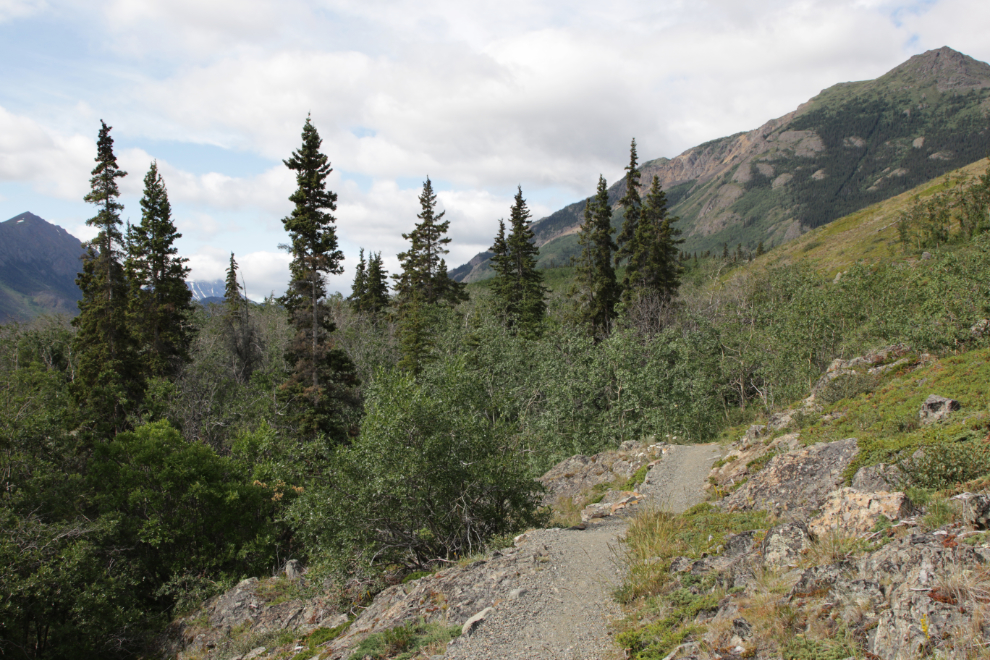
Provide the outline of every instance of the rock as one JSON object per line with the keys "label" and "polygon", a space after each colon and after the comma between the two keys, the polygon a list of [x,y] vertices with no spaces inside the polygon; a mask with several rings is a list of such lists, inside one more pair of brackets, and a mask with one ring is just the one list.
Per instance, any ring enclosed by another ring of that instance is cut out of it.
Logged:
{"label": "rock", "polygon": [[825,535],[831,532],[847,533],[862,533],[871,531],[882,515],[890,520],[898,520],[911,514],[911,505],[903,492],[862,492],[853,488],[843,488],[830,494],[822,508],[822,512],[808,524],[809,530],[816,535]]}
{"label": "rock", "polygon": [[663,457],[665,445],[661,444],[646,445],[632,441],[624,441],[618,451],[607,451],[591,456],[577,455],[563,461],[539,478],[546,490],[543,500],[543,505],[552,506],[562,500],[570,499],[574,505],[582,505],[586,500],[587,495],[596,486],[627,480],[641,468]]}
{"label": "rock", "polygon": [[745,435],[745,438],[749,440],[754,440],[758,438],[763,436],[767,430],[767,425],[762,425],[756,424],[750,426]]}
{"label": "rock", "polygon": [[990,496],[986,495],[969,493],[963,493],[952,498],[952,500],[962,504],[962,508],[963,518],[966,524],[970,525],[980,530],[990,529]]}
{"label": "rock", "polygon": [[970,328],[970,334],[972,338],[977,339],[984,337],[990,332],[990,319],[983,318]]}
{"label": "rock", "polygon": [[807,526],[800,522],[792,522],[781,525],[769,531],[761,546],[761,552],[763,556],[763,565],[767,567],[781,567],[796,563],[811,543],[811,535]]}
{"label": "rock", "polygon": [[852,482],[852,488],[861,492],[892,491],[901,481],[903,476],[899,468],[894,465],[877,464],[862,468],[855,473]]}
{"label": "rock", "polygon": [[284,573],[287,578],[291,580],[294,580],[302,575],[302,570],[299,561],[293,559],[286,562],[284,569]]}
{"label": "rock", "polygon": [[259,657],[266,652],[267,648],[265,647],[258,647],[241,656],[242,660],[252,660]]}
{"label": "rock", "polygon": [[526,594],[528,591],[524,588],[518,588],[509,592],[508,597],[511,600],[515,600]]}
{"label": "rock", "polygon": [[479,626],[490,613],[494,611],[492,607],[487,607],[469,618],[462,626],[462,635],[469,635]]}
{"label": "rock", "polygon": [[765,468],[750,477],[749,481],[722,502],[721,506],[728,510],[760,509],[797,519],[806,519],[810,511],[820,508],[830,493],[841,484],[844,472],[858,452],[855,437],[844,440],[821,444],[780,454],[771,459]]}
{"label": "rock", "polygon": [[932,253],[926,251],[922,253],[921,258],[923,260],[930,260],[932,257]]}
{"label": "rock", "polygon": [[922,424],[931,424],[943,420],[951,413],[959,410],[961,406],[959,402],[948,398],[932,394],[926,400],[923,404],[919,412],[919,417]]}

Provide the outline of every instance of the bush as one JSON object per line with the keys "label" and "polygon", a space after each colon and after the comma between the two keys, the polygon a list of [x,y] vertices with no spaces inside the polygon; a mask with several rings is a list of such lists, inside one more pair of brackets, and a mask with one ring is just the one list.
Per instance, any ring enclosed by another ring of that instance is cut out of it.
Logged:
{"label": "bush", "polygon": [[458,358],[435,364],[418,380],[399,371],[379,372],[368,392],[368,406],[359,437],[352,446],[336,451],[325,488],[312,488],[293,506],[292,517],[309,549],[333,548],[339,556],[358,557],[370,564],[400,564],[414,569],[482,550],[489,539],[541,521],[536,512],[540,487],[527,475],[517,453],[511,428],[485,409],[478,382]]}
{"label": "bush", "polygon": [[971,441],[947,443],[925,447],[921,457],[902,462],[898,465],[905,473],[913,487],[934,490],[948,489],[959,483],[968,481],[990,474],[990,447],[983,443]]}

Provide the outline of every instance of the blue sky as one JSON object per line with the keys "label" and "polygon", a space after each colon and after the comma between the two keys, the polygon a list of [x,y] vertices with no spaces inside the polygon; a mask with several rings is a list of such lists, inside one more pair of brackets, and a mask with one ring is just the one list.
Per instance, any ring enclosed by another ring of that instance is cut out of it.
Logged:
{"label": "blue sky", "polygon": [[636,136],[642,160],[677,154],[703,141],[753,128],[786,113],[833,83],[877,77],[914,54],[947,45],[983,61],[990,61],[990,4],[984,0],[889,2],[878,0],[717,0],[633,2],[506,0],[496,3],[267,0],[0,0],[0,57],[4,63],[0,99],[0,221],[29,210],[85,239],[92,235],[84,221],[94,213],[84,202],[100,118],[112,125],[118,157],[130,174],[123,182],[124,218],[138,220],[141,181],[153,158],[163,172],[194,279],[220,278],[231,250],[237,253],[252,298],[283,291],[287,277],[287,256],[278,250],[294,180],[281,161],[298,147],[303,120],[311,112],[333,166],[331,186],[339,194],[338,234],[347,257],[345,274],[332,280],[331,288],[348,291],[358,247],[382,252],[390,271],[415,220],[421,183],[429,174],[451,223],[451,268],[487,247],[519,184],[538,218],[593,192],[600,172],[611,182],[622,175],[630,138]]}

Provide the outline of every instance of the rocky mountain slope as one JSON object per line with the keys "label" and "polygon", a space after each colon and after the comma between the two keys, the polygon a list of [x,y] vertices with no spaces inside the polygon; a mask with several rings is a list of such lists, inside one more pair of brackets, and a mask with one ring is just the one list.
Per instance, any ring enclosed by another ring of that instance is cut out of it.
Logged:
{"label": "rocky mountain slope", "polygon": [[[642,164],[644,189],[656,174],[666,191],[671,212],[680,217],[686,251],[721,250],[723,243],[733,247],[741,243],[751,251],[760,243],[780,245],[811,229],[903,192],[916,185],[984,157],[990,148],[990,66],[945,47],[915,56],[876,80],[844,83],[826,89],[799,108],[756,129],[702,144],[671,159],[661,158]],[[585,203],[582,199],[533,224],[542,265],[560,264],[578,253],[576,238]],[[474,281],[487,275],[483,257],[451,272],[460,281]],[[624,181],[614,182],[608,193],[613,204],[624,194]]]}
{"label": "rocky mountain slope", "polygon": [[80,269],[80,258],[84,250],[80,241],[63,229],[27,211],[0,224],[0,323],[28,320],[42,313],[58,313],[74,315],[78,312],[76,303],[82,297],[74,280]]}

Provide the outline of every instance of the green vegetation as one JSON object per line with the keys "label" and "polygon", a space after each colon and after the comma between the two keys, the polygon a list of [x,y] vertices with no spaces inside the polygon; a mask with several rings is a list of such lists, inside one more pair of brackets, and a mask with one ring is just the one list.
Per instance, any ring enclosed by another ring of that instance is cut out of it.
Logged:
{"label": "green vegetation", "polygon": [[351,655],[349,660],[361,660],[369,657],[375,660],[409,660],[424,651],[429,655],[442,653],[449,641],[459,636],[461,631],[460,626],[445,626],[440,623],[428,623],[422,621],[415,623],[411,623],[371,635],[361,642]]}
{"label": "green vegetation", "polygon": [[[861,449],[854,466],[896,462],[913,484],[910,497],[931,502],[928,525],[954,515],[937,502],[961,482],[986,483],[990,457],[982,443],[990,428],[990,339],[970,327],[990,315],[990,234],[959,221],[928,259],[906,258],[896,244],[896,216],[917,198],[955,205],[949,217],[979,217],[982,183],[949,197],[940,183],[811,233],[795,246],[750,258],[739,245],[720,256],[676,254],[677,284],[659,296],[636,295],[590,323],[576,321],[569,288],[590,272],[572,267],[536,270],[528,211],[520,189],[512,209],[512,233],[496,237],[496,277],[448,297],[443,255],[446,227],[427,179],[407,265],[408,296],[365,307],[375,252],[350,302],[325,292],[322,276],[341,269],[332,214],[337,197],[324,186],[330,168],[314,126],[306,121],[302,146],[287,163],[297,173],[296,208],[285,221],[291,244],[293,282],[284,300],[244,301],[231,254],[225,304],[192,311],[185,338],[153,347],[130,313],[131,274],[145,271],[136,260],[129,271],[110,258],[121,254],[109,127],[103,126],[94,190],[104,248],[92,249],[83,277],[83,313],[74,327],[57,318],[0,327],[0,643],[31,649],[28,657],[121,657],[140,653],[171,616],[247,576],[272,574],[289,557],[303,561],[313,577],[361,603],[388,584],[497,546],[521,529],[547,522],[536,477],[566,457],[669,436],[680,442],[702,441],[763,418],[806,396],[832,361],[900,342],[909,345],[876,373],[859,367],[818,392],[825,414],[800,420],[805,443],[857,437]],[[668,570],[672,558],[718,554],[729,533],[764,531],[771,523],[763,513],[726,513],[704,504],[679,517],[649,513],[629,528],[630,578],[616,595],[634,611],[618,639],[639,657],[663,657],[674,645],[698,633],[697,614],[713,609],[726,587]],[[767,574],[752,607],[765,637],[791,656],[840,653],[844,637],[799,639],[767,622],[779,620],[781,581]],[[450,639],[449,630],[420,623],[369,638],[366,655],[413,653]],[[173,275],[184,267],[171,247],[164,182],[151,170],[147,195]],[[932,392],[959,400],[963,410],[940,424],[920,425],[917,409]],[[611,235],[605,182],[587,210],[601,239]],[[842,539],[833,539],[808,560],[858,551]],[[158,352],[156,371],[130,370],[138,351]],[[295,587],[278,582],[264,598],[289,598]],[[613,487],[636,488],[646,470]],[[606,240],[581,242],[609,252]],[[829,259],[842,257],[839,279]],[[651,216],[649,197],[639,219]]]}
{"label": "green vegetation", "polygon": [[679,516],[656,511],[641,513],[631,523],[625,539],[628,568],[627,577],[615,594],[618,601],[628,606],[629,615],[622,624],[616,639],[618,644],[632,653],[632,658],[660,660],[689,637],[704,631],[704,626],[696,623],[698,613],[715,611],[726,592],[713,578],[695,576],[690,573],[671,573],[669,564],[674,557],[698,558],[719,553],[728,534],[767,529],[771,523],[764,512],[724,513],[709,504],[701,504]]}

